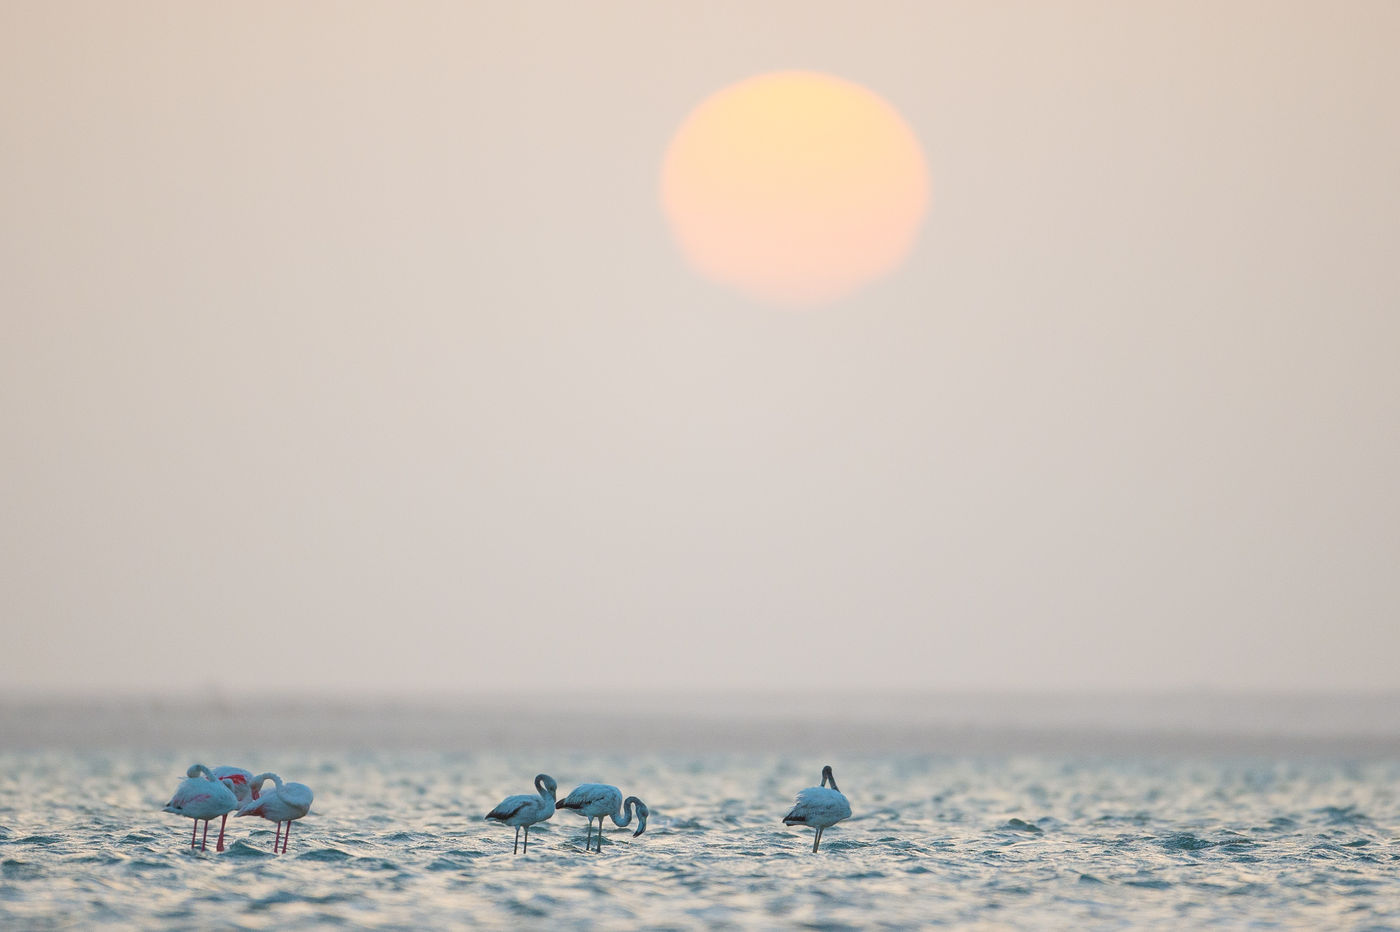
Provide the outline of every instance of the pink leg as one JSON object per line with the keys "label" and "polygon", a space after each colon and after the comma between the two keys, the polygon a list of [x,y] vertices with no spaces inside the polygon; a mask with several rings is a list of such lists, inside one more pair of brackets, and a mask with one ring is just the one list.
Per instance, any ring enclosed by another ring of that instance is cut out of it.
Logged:
{"label": "pink leg", "polygon": [[207,835],[209,827],[209,819],[204,819],[204,831],[200,847],[200,851],[206,850],[207,846]]}
{"label": "pink leg", "polygon": [[278,853],[281,836],[282,822],[278,820],[276,827],[273,849],[272,849],[273,853]]}
{"label": "pink leg", "polygon": [[225,851],[224,839],[224,835],[226,823],[228,816],[226,812],[222,818],[220,831],[218,837],[216,847],[216,851],[221,852]]}
{"label": "pink leg", "polygon": [[192,822],[192,835],[190,845],[192,848],[196,846],[196,839],[198,831],[198,827],[199,823],[197,819]]}
{"label": "pink leg", "polygon": [[286,829],[283,837],[282,846],[282,853],[286,853],[287,849],[287,842],[290,836],[290,830],[293,823],[289,820],[286,825]]}

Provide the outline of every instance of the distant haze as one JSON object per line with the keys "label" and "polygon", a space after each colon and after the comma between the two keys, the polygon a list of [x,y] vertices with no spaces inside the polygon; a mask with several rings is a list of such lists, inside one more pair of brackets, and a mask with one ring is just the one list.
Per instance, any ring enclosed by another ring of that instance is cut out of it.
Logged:
{"label": "distant haze", "polygon": [[[1400,688],[1400,3],[881,3],[122,3],[7,0],[0,21],[0,688],[66,691],[524,691],[993,689],[1378,690]],[[919,137],[932,176],[929,214],[910,260],[890,277],[831,306],[796,314],[753,305],[695,276],[675,252],[657,202],[658,170],[672,134],[699,100],[750,74],[792,67],[859,82],[893,104]]]}

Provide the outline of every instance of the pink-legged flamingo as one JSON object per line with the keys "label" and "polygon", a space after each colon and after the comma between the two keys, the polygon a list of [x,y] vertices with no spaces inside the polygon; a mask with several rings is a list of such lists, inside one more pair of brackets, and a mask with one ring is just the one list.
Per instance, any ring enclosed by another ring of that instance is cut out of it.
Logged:
{"label": "pink-legged flamingo", "polygon": [[204,834],[199,850],[206,850],[209,821],[216,816],[222,816],[221,827],[216,845],[216,851],[224,851],[224,829],[228,812],[238,808],[238,799],[230,787],[215,779],[207,767],[201,764],[194,764],[187,770],[187,778],[181,781],[172,797],[162,810],[194,819],[191,843],[193,849],[199,821],[204,821]]}
{"label": "pink-legged flamingo", "polygon": [[[309,787],[295,782],[284,783],[278,775],[268,772],[257,775],[250,782],[250,790],[253,797],[238,808],[237,816],[255,815],[277,823],[277,831],[274,839],[273,852],[277,853],[280,839],[281,853],[285,853],[292,822],[305,816],[308,812],[313,800],[313,794]],[[262,786],[266,780],[274,781],[275,789],[262,793]],[[285,835],[281,832],[283,821],[286,825]]]}

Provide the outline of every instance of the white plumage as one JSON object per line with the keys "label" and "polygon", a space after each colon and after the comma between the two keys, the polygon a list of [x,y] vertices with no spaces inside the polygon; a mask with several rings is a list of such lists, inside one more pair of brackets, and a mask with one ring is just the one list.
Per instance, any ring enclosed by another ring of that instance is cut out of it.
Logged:
{"label": "white plumage", "polygon": [[195,820],[190,847],[195,847],[195,836],[199,821],[204,821],[204,836],[200,844],[200,850],[206,850],[209,822],[213,817],[222,816],[221,825],[215,851],[224,851],[224,829],[228,813],[238,807],[238,799],[230,787],[215,779],[211,771],[202,764],[194,764],[187,770],[187,778],[181,781],[169,802],[164,806],[163,811],[178,814]]}
{"label": "white plumage", "polygon": [[816,830],[812,852],[817,852],[824,829],[851,816],[851,810],[847,797],[838,790],[831,766],[826,764],[822,771],[822,781],[820,786],[805,788],[798,793],[794,806],[783,819],[785,825],[799,824],[813,826]]}
{"label": "white plumage", "polygon": [[528,852],[529,826],[551,819],[556,807],[557,782],[547,774],[537,774],[534,783],[537,791],[535,795],[523,794],[509,796],[484,817],[488,821],[494,820],[517,828],[513,853],[518,851],[521,826],[525,829],[524,851]]}
{"label": "white plumage", "polygon": [[610,817],[618,827],[626,827],[632,820],[634,809],[639,823],[634,838],[645,831],[649,808],[638,797],[630,796],[624,801],[618,788],[612,785],[588,783],[577,786],[564,800],[558,801],[555,808],[572,810],[588,816],[589,822],[589,832],[584,850],[588,850],[592,829],[592,819],[598,818],[598,843],[595,849],[600,851],[604,817]]}
{"label": "white plumage", "polygon": [[[278,853],[279,840],[281,853],[285,853],[292,822],[305,816],[308,812],[313,800],[313,793],[306,785],[294,782],[284,783],[276,773],[265,772],[250,780],[250,798],[238,808],[237,816],[256,815],[278,824],[274,839],[273,853]],[[267,780],[274,781],[275,789],[263,793],[260,789]],[[281,834],[284,821],[286,825],[285,835]]]}
{"label": "white plumage", "polygon": [[[228,786],[234,793],[240,804],[251,798],[251,784],[253,777],[252,772],[243,768],[225,765],[213,768],[212,773],[214,778]],[[195,767],[191,767],[189,776],[195,776]]]}

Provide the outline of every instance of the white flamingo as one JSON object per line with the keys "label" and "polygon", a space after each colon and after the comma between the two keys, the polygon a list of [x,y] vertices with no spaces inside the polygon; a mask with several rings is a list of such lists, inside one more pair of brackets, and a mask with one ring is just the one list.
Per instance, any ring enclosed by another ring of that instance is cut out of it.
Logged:
{"label": "white flamingo", "polygon": [[238,800],[233,790],[223,782],[216,780],[210,770],[202,764],[195,764],[188,769],[186,778],[179,783],[174,794],[162,810],[194,819],[194,826],[190,846],[194,847],[199,820],[204,822],[204,836],[200,843],[200,850],[207,850],[207,836],[210,820],[216,816],[222,816],[220,832],[216,844],[216,851],[224,851],[224,829],[229,812],[238,808]]}
{"label": "white flamingo", "polygon": [[521,826],[525,828],[524,851],[528,853],[528,836],[530,826],[550,819],[555,810],[557,782],[547,774],[538,774],[534,781],[537,793],[533,795],[528,794],[514,795],[507,797],[485,816],[485,820],[515,826],[515,842],[512,853],[518,853]]}
{"label": "white flamingo", "polygon": [[[266,772],[255,776],[250,782],[251,798],[238,808],[237,816],[256,815],[278,824],[274,839],[273,852],[277,853],[280,839],[281,853],[285,853],[292,822],[305,816],[308,812],[313,800],[313,793],[306,785],[294,782],[284,783],[276,773]],[[275,788],[264,793],[260,791],[267,780],[274,781]],[[282,825],[285,821],[287,830],[282,835]]]}
{"label": "white flamingo", "polygon": [[618,827],[627,827],[632,820],[634,809],[639,822],[634,838],[645,831],[649,808],[636,796],[628,796],[624,803],[620,790],[612,785],[588,783],[578,786],[563,800],[556,803],[556,809],[567,809],[586,815],[589,820],[589,832],[584,850],[588,850],[591,839],[592,820],[597,817],[599,826],[598,843],[594,850],[600,850],[604,817],[610,817]]}
{"label": "white flamingo", "polygon": [[824,829],[850,817],[851,811],[847,797],[838,790],[831,766],[826,764],[823,768],[821,786],[805,788],[797,794],[795,805],[783,819],[785,825],[799,824],[810,825],[816,829],[812,852],[817,852]]}
{"label": "white flamingo", "polygon": [[[213,777],[228,786],[234,793],[240,804],[251,798],[251,782],[253,778],[252,772],[243,768],[225,765],[212,768]],[[189,776],[195,776],[195,767],[191,767]]]}

